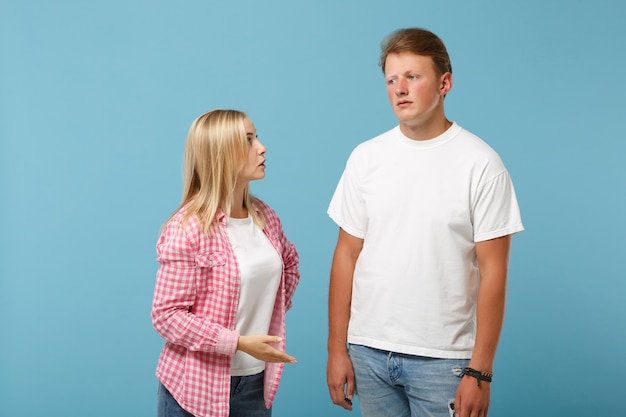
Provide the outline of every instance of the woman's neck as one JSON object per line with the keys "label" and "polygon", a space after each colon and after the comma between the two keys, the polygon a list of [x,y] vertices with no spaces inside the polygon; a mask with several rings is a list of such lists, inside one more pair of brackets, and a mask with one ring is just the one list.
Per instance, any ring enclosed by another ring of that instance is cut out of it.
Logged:
{"label": "woman's neck", "polygon": [[245,205],[244,196],[244,187],[237,187],[234,193],[230,212],[228,217],[237,218],[248,218],[248,209]]}
{"label": "woman's neck", "polygon": [[234,218],[247,218],[248,216],[248,210],[245,206],[241,205],[243,206],[232,207],[230,212],[229,217]]}

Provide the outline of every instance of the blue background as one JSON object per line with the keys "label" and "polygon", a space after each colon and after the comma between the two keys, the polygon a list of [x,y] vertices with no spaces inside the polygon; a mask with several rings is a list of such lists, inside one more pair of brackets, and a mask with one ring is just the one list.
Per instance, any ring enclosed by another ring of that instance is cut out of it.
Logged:
{"label": "blue background", "polygon": [[302,280],[288,318],[288,350],[300,363],[287,366],[274,408],[274,416],[349,416],[330,402],[325,384],[326,302],[329,267],[338,229],[324,213],[349,152],[355,145],[395,125],[377,62],[381,38],[399,27],[423,26],[440,35],[449,48],[454,70],[454,86],[446,101],[448,117],[482,137],[499,152],[513,176],[527,230],[513,239],[507,317],[496,361],[490,416],[611,416],[623,413],[626,336],[626,276],[623,265],[626,254],[626,145],[623,122],[626,105],[625,7],[621,1],[375,1],[344,0],[286,1],[10,1],[0,0],[0,416],[155,416],[156,386],[154,370],[162,342],[152,328],[149,315],[156,265],[154,246],[162,223],[180,202],[182,149],[189,123],[200,113],[216,107],[242,109],[249,114],[268,150],[267,178],[252,185],[252,191],[274,206],[301,255]]}

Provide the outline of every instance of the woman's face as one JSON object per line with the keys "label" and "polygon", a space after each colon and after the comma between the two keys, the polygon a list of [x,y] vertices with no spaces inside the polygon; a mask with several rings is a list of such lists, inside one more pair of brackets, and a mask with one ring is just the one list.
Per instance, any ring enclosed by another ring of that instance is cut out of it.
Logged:
{"label": "woman's face", "polygon": [[261,179],[265,177],[265,156],[266,148],[258,139],[255,127],[251,119],[245,118],[244,121],[248,144],[248,155],[245,163],[238,176],[238,182],[242,183],[246,183],[250,181]]}

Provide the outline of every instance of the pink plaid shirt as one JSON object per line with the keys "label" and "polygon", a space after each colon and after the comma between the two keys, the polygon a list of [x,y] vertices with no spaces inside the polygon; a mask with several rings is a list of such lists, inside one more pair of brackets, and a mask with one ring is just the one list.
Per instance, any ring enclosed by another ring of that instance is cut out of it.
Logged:
{"label": "pink plaid shirt", "polygon": [[[229,415],[230,379],[230,369],[231,357],[235,354],[239,335],[234,329],[240,285],[239,267],[227,236],[225,215],[221,211],[216,218],[218,226],[209,237],[204,233],[197,218],[191,216],[185,228],[180,225],[185,212],[181,209],[167,224],[157,243],[157,259],[160,264],[157,274],[152,310],[152,319],[155,330],[166,340],[156,370],[157,377],[183,408],[197,416],[225,417]],[[292,304],[292,298],[299,280],[299,259],[294,245],[286,239],[280,221],[275,212],[260,200],[255,200],[255,210],[262,209],[265,213],[267,221],[264,232],[281,257],[283,265],[283,271],[272,316],[268,334],[281,336],[282,342],[273,345],[279,349],[285,351],[285,314]],[[264,398],[268,409],[274,399],[282,373],[284,363],[265,363],[265,375]]]}

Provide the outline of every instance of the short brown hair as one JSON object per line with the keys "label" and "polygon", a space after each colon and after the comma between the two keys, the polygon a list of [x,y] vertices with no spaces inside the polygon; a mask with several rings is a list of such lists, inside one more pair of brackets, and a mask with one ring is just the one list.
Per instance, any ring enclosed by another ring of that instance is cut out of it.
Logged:
{"label": "short brown hair", "polygon": [[437,35],[427,30],[419,28],[406,28],[397,30],[385,38],[381,44],[381,53],[379,65],[380,65],[384,74],[387,56],[392,53],[411,52],[419,55],[431,57],[435,67],[435,70],[441,74],[448,72],[452,73],[452,67],[448,53],[444,43]]}

